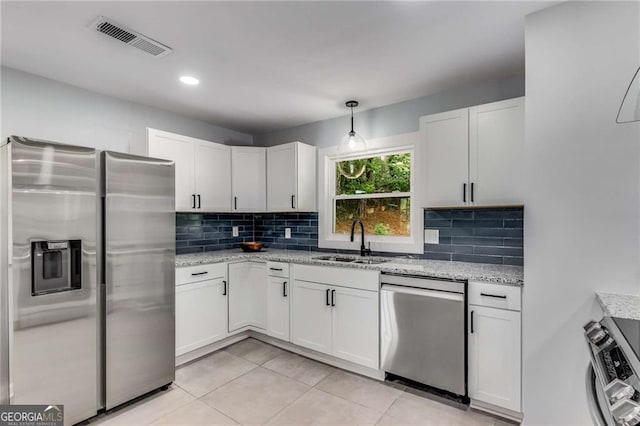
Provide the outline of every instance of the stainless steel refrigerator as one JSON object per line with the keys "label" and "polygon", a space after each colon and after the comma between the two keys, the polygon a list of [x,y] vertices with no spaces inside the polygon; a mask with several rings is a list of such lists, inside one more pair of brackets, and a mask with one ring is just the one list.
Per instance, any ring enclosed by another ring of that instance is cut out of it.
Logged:
{"label": "stainless steel refrigerator", "polygon": [[0,403],[25,404],[64,404],[66,425],[76,423],[172,382],[174,378],[175,245],[174,162],[11,136],[0,149]]}

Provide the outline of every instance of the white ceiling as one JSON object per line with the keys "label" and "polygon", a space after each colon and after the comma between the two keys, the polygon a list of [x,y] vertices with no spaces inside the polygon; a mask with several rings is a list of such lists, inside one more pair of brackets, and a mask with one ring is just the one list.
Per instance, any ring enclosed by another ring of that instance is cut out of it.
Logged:
{"label": "white ceiling", "polygon": [[[247,133],[256,134],[347,114],[344,101],[352,98],[361,101],[362,110],[422,96],[456,86],[524,72],[524,15],[551,5],[545,2],[186,2],[145,1],[141,2],[15,2],[2,1],[1,64],[101,93],[174,111]],[[157,59],[87,28],[100,14],[172,47],[175,52]],[[202,81],[198,87],[186,87],[177,81],[182,74],[196,75]]]}

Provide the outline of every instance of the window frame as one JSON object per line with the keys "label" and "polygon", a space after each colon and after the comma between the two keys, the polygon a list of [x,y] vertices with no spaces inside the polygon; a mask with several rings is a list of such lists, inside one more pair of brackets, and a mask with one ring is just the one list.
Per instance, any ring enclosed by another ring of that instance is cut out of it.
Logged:
{"label": "window frame", "polygon": [[319,163],[318,220],[318,247],[324,249],[358,250],[360,246],[359,238],[351,243],[349,239],[349,235],[333,233],[334,225],[335,204],[337,199],[350,199],[403,197],[410,196],[410,236],[393,236],[365,235],[365,245],[370,241],[372,252],[424,253],[424,219],[420,199],[421,189],[420,185],[421,179],[419,164],[420,154],[419,133],[415,132],[367,141],[369,148],[365,155],[359,154],[354,155],[348,158],[359,158],[408,152],[411,154],[411,163],[410,192],[397,192],[387,193],[336,195],[336,178],[335,174],[337,151],[337,147],[331,147],[320,150],[318,159]]}

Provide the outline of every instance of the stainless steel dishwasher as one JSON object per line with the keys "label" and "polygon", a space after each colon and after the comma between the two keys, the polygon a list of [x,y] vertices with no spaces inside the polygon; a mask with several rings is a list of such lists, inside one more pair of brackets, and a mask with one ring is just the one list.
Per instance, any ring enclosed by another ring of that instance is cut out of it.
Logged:
{"label": "stainless steel dishwasher", "polygon": [[456,394],[466,396],[465,294],[465,282],[445,281],[415,276],[382,273],[381,279],[381,362],[383,371],[394,375]]}

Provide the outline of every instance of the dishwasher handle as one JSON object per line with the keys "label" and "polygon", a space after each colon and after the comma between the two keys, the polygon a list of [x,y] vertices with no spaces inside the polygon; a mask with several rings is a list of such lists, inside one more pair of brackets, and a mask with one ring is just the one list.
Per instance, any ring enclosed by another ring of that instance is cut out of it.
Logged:
{"label": "dishwasher handle", "polygon": [[426,289],[411,287],[406,287],[388,284],[382,284],[381,291],[385,292],[407,294],[425,297],[444,299],[448,300],[464,302],[464,294],[453,292]]}

